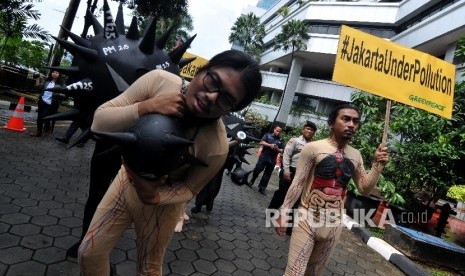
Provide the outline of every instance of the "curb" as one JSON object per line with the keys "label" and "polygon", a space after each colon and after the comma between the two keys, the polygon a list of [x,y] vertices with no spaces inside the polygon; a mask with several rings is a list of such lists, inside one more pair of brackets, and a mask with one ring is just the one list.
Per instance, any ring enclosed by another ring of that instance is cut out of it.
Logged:
{"label": "curb", "polygon": [[[17,103],[15,103],[8,101],[0,100],[0,107],[2,107],[8,110],[14,110],[14,107],[16,107]],[[25,104],[24,109],[25,107],[24,112],[35,112],[37,109],[37,107],[35,106],[26,105]],[[13,109],[10,108],[13,106]]]}
{"label": "curb", "polygon": [[407,257],[382,239],[373,236],[367,229],[363,227],[348,216],[344,214],[343,221],[344,226],[358,237],[371,248],[382,256],[388,261],[394,265],[407,275],[416,276],[426,276],[430,275]]}

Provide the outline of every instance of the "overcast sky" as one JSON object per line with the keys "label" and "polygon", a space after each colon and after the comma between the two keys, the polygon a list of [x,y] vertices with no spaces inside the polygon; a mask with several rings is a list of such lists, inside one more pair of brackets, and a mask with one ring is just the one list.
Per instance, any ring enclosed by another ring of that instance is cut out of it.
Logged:
{"label": "overcast sky", "polygon": [[[187,52],[209,59],[214,55],[220,52],[231,48],[231,44],[228,41],[230,30],[236,19],[240,16],[243,9],[249,6],[255,6],[258,0],[189,0],[188,8],[194,24],[194,29],[191,34],[198,34]],[[62,22],[63,16],[69,2],[66,0],[43,0],[41,3],[34,2],[35,9],[39,10],[41,14],[41,18],[36,23],[53,35],[57,37],[59,30],[59,26]],[[72,28],[72,32],[79,35],[82,33],[84,21],[85,10],[87,1],[82,0]],[[116,17],[118,2],[108,0],[113,16]],[[129,25],[131,19],[129,15],[125,18],[125,24]],[[129,9],[125,8],[124,13],[126,15],[130,13]],[[103,6],[103,0],[100,0],[98,6]],[[102,16],[99,19],[103,25]]]}

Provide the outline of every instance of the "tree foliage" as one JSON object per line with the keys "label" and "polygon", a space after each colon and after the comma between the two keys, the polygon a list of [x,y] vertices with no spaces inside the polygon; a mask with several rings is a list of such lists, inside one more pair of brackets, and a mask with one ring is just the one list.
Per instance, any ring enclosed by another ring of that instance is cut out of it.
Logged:
{"label": "tree foliage", "polygon": [[40,41],[36,40],[30,41],[19,38],[11,38],[7,43],[4,48],[4,62],[10,65],[30,68],[45,73],[45,71],[42,67],[46,66],[46,63],[48,51],[45,49],[44,44]]}
{"label": "tree foliage", "polygon": [[260,56],[264,49],[263,39],[265,35],[265,30],[264,26],[260,22],[260,18],[253,13],[251,12],[248,14],[244,14],[237,18],[231,29],[231,33],[229,37],[229,43],[237,44],[243,47],[245,52],[249,54],[258,60],[260,59]]}
{"label": "tree foliage", "polygon": [[193,30],[193,21],[187,10],[188,0],[166,1],[136,0],[114,0],[112,1],[122,2],[128,6],[128,8],[133,9],[133,14],[138,20],[138,25],[140,30],[144,30],[147,24],[149,19],[153,17],[157,22],[157,26],[156,35],[159,36],[171,26],[175,26],[175,28],[170,36],[169,40],[167,41],[166,48],[170,50],[175,47],[178,41],[184,42],[190,37],[189,32]]}
{"label": "tree foliage", "polygon": [[[417,193],[426,192],[430,195],[430,200],[436,200],[445,196],[450,186],[464,181],[465,175],[462,169],[465,158],[465,118],[463,112],[465,108],[465,82],[456,83],[454,101],[453,118],[450,120],[404,104],[393,102],[391,110],[388,141],[391,152],[391,159],[383,173],[384,179],[394,184],[397,192],[401,194],[409,203],[413,203]],[[375,148],[381,141],[384,125],[384,116],[386,109],[386,100],[380,97],[361,92],[353,93],[352,102],[361,109],[363,114],[363,124],[352,144],[361,151],[366,165],[373,162]]]}
{"label": "tree foliage", "polygon": [[145,17],[165,18],[165,19],[178,17],[179,16],[186,15],[187,13],[188,0],[159,0],[155,1],[151,0],[114,0],[112,1],[122,2],[128,4],[128,8],[134,8],[138,15]]}
{"label": "tree foliage", "polygon": [[2,39],[2,43],[0,46],[0,58],[2,57],[5,47],[7,44],[9,39],[22,38],[34,38],[46,40],[47,42],[49,34],[36,24],[27,25],[27,20],[32,19],[36,20],[40,18],[41,14],[36,10],[34,10],[34,6],[30,1],[22,0],[6,0],[1,2],[0,7],[0,38]]}
{"label": "tree foliage", "polygon": [[308,27],[306,23],[301,20],[296,20],[294,19],[287,22],[282,28],[281,32],[275,37],[274,41],[275,45],[274,46],[274,50],[282,49],[287,52],[290,48],[292,52],[301,50],[305,50],[307,48],[305,43],[310,37],[308,33]]}

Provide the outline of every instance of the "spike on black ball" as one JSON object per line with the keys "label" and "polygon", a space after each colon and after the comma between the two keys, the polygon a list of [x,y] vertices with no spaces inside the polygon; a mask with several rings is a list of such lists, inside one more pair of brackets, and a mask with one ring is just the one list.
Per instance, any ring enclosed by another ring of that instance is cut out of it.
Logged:
{"label": "spike on black ball", "polygon": [[[156,69],[162,69],[170,72],[179,75],[180,64],[182,56],[185,52],[195,36],[192,37],[181,46],[168,52],[163,50],[173,29],[171,26],[159,37],[155,36],[155,20],[152,19],[144,33],[140,35],[135,17],[133,17],[131,24],[126,34],[124,32],[124,24],[122,8],[120,4],[115,21],[108,5],[108,1],[104,0],[103,25],[98,22],[97,18],[88,11],[88,17],[95,33],[95,37],[82,38],[64,29],[73,42],[55,38],[59,44],[73,55],[73,65],[69,67],[52,67],[58,71],[69,77],[69,86],[61,89],[63,93],[75,99],[75,107],[80,111],[80,128],[87,131],[91,126],[95,109],[103,103],[117,96],[136,80],[144,73]],[[58,116],[54,120],[67,120]]]}
{"label": "spike on black ball", "polygon": [[108,140],[121,146],[124,160],[131,170],[142,176],[149,178],[157,178],[167,174],[187,163],[207,166],[204,162],[196,158],[189,154],[188,147],[194,143],[187,139],[184,132],[185,127],[179,119],[159,114],[152,114],[141,117],[127,132],[112,133],[110,132],[94,132],[94,135]]}

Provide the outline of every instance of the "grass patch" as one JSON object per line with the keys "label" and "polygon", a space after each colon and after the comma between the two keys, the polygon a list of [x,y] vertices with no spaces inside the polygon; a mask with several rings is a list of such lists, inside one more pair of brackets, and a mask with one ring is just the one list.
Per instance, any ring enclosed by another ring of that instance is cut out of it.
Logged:
{"label": "grass patch", "polygon": [[374,237],[382,239],[384,236],[384,229],[379,228],[375,227],[371,228],[373,227],[367,227],[367,228]]}

